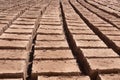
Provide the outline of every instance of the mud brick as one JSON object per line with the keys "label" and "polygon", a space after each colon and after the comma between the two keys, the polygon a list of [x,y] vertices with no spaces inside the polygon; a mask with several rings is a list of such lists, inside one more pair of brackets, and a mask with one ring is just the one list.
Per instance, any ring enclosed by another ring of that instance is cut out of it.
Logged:
{"label": "mud brick", "polygon": [[60,73],[58,74],[62,73],[61,74],[65,73],[69,73],[80,74],[81,72],[79,69],[79,68],[75,60],[61,60],[63,61],[57,60],[48,60],[42,61],[38,60],[34,60],[33,64],[33,68],[32,69],[33,73],[40,74],[47,73],[45,74],[49,73],[47,74],[53,73],[57,73],[55,74]]}
{"label": "mud brick", "polygon": [[26,47],[28,43],[28,41],[19,41],[9,40],[11,41],[7,40],[0,40],[0,48],[4,49],[3,48],[9,49],[7,48],[13,48],[18,49],[16,48],[20,49],[18,48],[25,49],[26,49]]}
{"label": "mud brick", "polygon": [[41,21],[46,22],[44,21],[51,22],[59,22],[60,24],[60,20],[56,19],[58,20],[55,20],[48,18],[49,19],[45,18],[41,18]]}
{"label": "mud brick", "polygon": [[21,77],[22,78],[24,73],[25,65],[25,61],[23,60],[16,60],[18,61],[14,60],[0,60],[0,78],[3,77],[10,77],[8,76],[17,77]]}
{"label": "mud brick", "polygon": [[8,28],[19,28],[23,29],[21,28],[26,29],[33,29],[34,27],[34,25],[17,25],[13,24]]}
{"label": "mud brick", "polygon": [[114,31],[119,30],[117,28],[113,27],[97,27],[99,30],[104,31]]}
{"label": "mud brick", "polygon": [[15,20],[20,21],[26,21],[35,22],[36,20],[37,19],[33,19],[23,18],[19,18]]}
{"label": "mud brick", "polygon": [[79,26],[68,26],[69,30],[90,30],[90,28],[89,27]]}
{"label": "mud brick", "polygon": [[120,31],[101,31],[103,34],[108,35],[120,35]]}
{"label": "mud brick", "polygon": [[73,34],[94,34],[94,32],[90,30],[71,30],[69,31]]}
{"label": "mud brick", "polygon": [[100,38],[96,35],[88,35],[81,34],[77,35],[73,35],[74,39],[77,40],[100,40]]}
{"label": "mud brick", "polygon": [[53,21],[55,22],[50,21],[52,22],[48,21],[50,22],[46,21],[40,21],[40,24],[43,25],[58,25],[58,26],[62,24],[58,21]]}
{"label": "mud brick", "polygon": [[93,58],[89,59],[87,58],[88,63],[90,66],[90,67],[93,71],[96,70],[101,73],[101,72],[103,73],[107,73],[110,72],[108,73],[119,72],[120,70],[120,66],[119,68],[120,64],[120,58]]}
{"label": "mud brick", "polygon": [[76,40],[76,42],[77,46],[82,48],[82,47],[86,48],[84,47],[89,48],[91,47],[92,48],[98,47],[96,48],[105,47],[106,48],[107,47],[105,43],[101,41],[87,40],[89,41],[80,40]]}
{"label": "mud brick", "polygon": [[63,34],[63,31],[61,30],[56,30],[44,29],[38,29],[37,33],[40,34]]}
{"label": "mud brick", "polygon": [[35,50],[35,55],[34,53],[35,57],[34,59],[74,59],[74,57],[71,51],[72,50],[67,49],[63,50],[50,50],[45,49],[41,50]]}
{"label": "mud brick", "polygon": [[118,36],[111,35],[107,35],[108,38],[113,41],[119,41],[120,39],[120,35]]}
{"label": "mud brick", "polygon": [[31,35],[27,35],[19,34],[11,34],[3,33],[0,37],[0,39],[5,39],[12,40],[16,39],[23,40],[29,40]]}
{"label": "mud brick", "polygon": [[9,21],[7,20],[0,20],[0,24],[9,24]]}
{"label": "mud brick", "polygon": [[62,26],[50,25],[40,25],[39,29],[54,29],[52,30],[59,29],[60,30],[61,29],[62,31]]}
{"label": "mud brick", "polygon": [[119,47],[120,45],[120,41],[112,41]]}
{"label": "mud brick", "polygon": [[84,23],[80,22],[68,22],[67,20],[67,24],[70,25],[82,25],[87,27],[88,26]]}
{"label": "mud brick", "polygon": [[5,33],[10,33],[23,34],[31,34],[32,33],[32,29],[10,29],[10,28],[6,30]]}
{"label": "mud brick", "polygon": [[111,58],[109,57],[118,57],[120,56],[111,49],[103,49],[99,48],[97,49],[81,49],[84,55],[84,56],[89,57],[97,57],[95,58],[99,57],[103,57],[103,58],[107,57]]}
{"label": "mud brick", "polygon": [[120,80],[120,74],[119,73],[117,74],[101,74],[100,76],[101,80]]}
{"label": "mud brick", "polygon": [[0,49],[0,60],[7,59],[5,60],[10,59],[16,59],[21,60],[22,59],[26,59],[26,58],[28,54],[26,50],[22,50],[14,49],[15,50],[7,49]]}
{"label": "mud brick", "polygon": [[13,24],[20,25],[20,24],[25,25],[34,25],[35,23],[35,21],[17,21],[17,20],[13,22]]}
{"label": "mud brick", "polygon": [[65,40],[65,36],[63,35],[37,35],[37,40],[54,40],[52,41],[57,40]]}
{"label": "mud brick", "polygon": [[103,23],[99,24],[96,24],[98,23],[94,24],[94,26],[99,27],[103,26],[102,27],[104,26],[105,27],[114,27],[110,24],[103,24],[105,23],[101,24]]}
{"label": "mud brick", "polygon": [[80,25],[76,24],[72,24],[68,23],[70,24],[67,23],[68,26],[79,26],[77,27],[83,26],[87,27],[87,25],[85,24],[78,24]]}
{"label": "mud brick", "polygon": [[68,45],[66,41],[36,41],[36,46],[34,47],[39,48],[68,48]]}
{"label": "mud brick", "polygon": [[24,80],[21,78],[5,78],[7,79],[3,78],[5,79],[0,79],[1,80]]}
{"label": "mud brick", "polygon": [[89,80],[91,79],[87,76],[56,76],[58,77],[53,76],[47,77],[49,76],[38,76],[38,80]]}

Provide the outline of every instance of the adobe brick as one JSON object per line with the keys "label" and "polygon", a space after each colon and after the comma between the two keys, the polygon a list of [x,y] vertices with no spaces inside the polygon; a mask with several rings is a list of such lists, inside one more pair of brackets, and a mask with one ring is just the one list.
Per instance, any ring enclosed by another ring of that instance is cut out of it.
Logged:
{"label": "adobe brick", "polygon": [[96,35],[90,35],[81,34],[77,35],[73,35],[74,39],[77,40],[100,40],[100,38]]}
{"label": "adobe brick", "polygon": [[11,40],[13,41],[9,40],[11,41],[7,40],[0,40],[0,44],[1,42],[0,47],[1,48],[17,48],[15,49],[19,48],[26,49],[26,47],[28,43],[28,41],[17,41]]}
{"label": "adobe brick", "polygon": [[36,46],[34,47],[39,48],[68,48],[68,45],[66,41],[36,41]]}
{"label": "adobe brick", "polygon": [[9,28],[4,32],[7,33],[11,33],[22,34],[22,33],[25,34],[31,34],[32,33],[32,29],[13,29]]}
{"label": "adobe brick", "polygon": [[63,35],[37,35],[37,40],[65,40],[65,36]]}
{"label": "adobe brick", "polygon": [[30,35],[27,35],[27,36],[23,34],[11,34],[3,33],[0,37],[0,39],[9,39],[7,40],[12,39],[16,39],[25,40],[29,40],[30,39]]}
{"label": "adobe brick", "polygon": [[91,79],[87,76],[56,76],[58,77],[53,76],[47,77],[49,76],[38,76],[38,80],[89,80]]}
{"label": "adobe brick", "polygon": [[81,71],[79,69],[78,64],[77,66],[76,60],[61,60],[63,61],[59,60],[43,60],[45,61],[38,60],[34,60],[33,65],[32,71],[34,71],[31,73],[35,74],[34,73],[38,74],[47,73],[62,73],[60,74],[67,73],[75,73],[73,74],[77,73],[78,74],[79,73],[80,75]]}
{"label": "adobe brick", "polygon": [[93,71],[95,70],[101,73],[101,72],[104,73],[108,73],[119,72],[120,70],[120,66],[119,68],[120,64],[120,58],[90,58],[92,59],[87,58],[88,63],[90,67]]}
{"label": "adobe brick", "polygon": [[14,77],[16,76],[17,77],[21,77],[22,78],[24,73],[25,65],[25,61],[23,60],[16,60],[18,61],[14,60],[0,60],[0,78],[3,77],[7,76],[6,77],[8,76],[9,78],[9,74],[10,75]]}
{"label": "adobe brick", "polygon": [[34,52],[35,58],[33,59],[74,59],[74,57],[71,51],[72,50],[67,49],[69,50],[65,49],[67,50],[50,50],[44,49],[42,50],[35,50],[35,54]]}
{"label": "adobe brick", "polygon": [[87,40],[89,41],[81,40],[76,40],[76,42],[77,46],[83,48],[81,47],[88,48],[97,48],[95,47],[99,48],[102,47],[106,48],[107,47],[105,43],[101,41]]}
{"label": "adobe brick", "polygon": [[85,57],[97,57],[95,58],[100,57],[104,57],[102,58],[106,57],[110,57],[108,58],[113,57],[119,57],[119,55],[113,51],[114,50],[107,48],[109,49],[103,49],[99,48],[97,49],[81,49]]}
{"label": "adobe brick", "polygon": [[100,74],[100,76],[101,80],[120,80],[120,74],[119,73],[117,74]]}
{"label": "adobe brick", "polygon": [[13,50],[9,49],[5,49],[1,50],[0,48],[0,60],[3,59],[7,59],[5,60],[10,59],[16,59],[21,60],[22,59],[26,59],[28,54],[26,50],[19,50],[15,49]]}

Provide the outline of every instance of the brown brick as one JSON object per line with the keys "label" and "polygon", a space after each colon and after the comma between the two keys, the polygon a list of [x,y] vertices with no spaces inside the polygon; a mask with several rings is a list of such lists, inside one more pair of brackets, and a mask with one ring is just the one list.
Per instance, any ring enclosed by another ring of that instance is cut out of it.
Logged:
{"label": "brown brick", "polygon": [[94,34],[93,31],[89,30],[71,30],[69,31],[73,34]]}
{"label": "brown brick", "polygon": [[107,73],[110,72],[108,73],[119,72],[120,70],[120,66],[119,68],[120,64],[120,58],[95,58],[91,59],[93,58],[89,59],[87,57],[88,64],[89,62],[90,67],[92,70],[96,70],[103,73]]}
{"label": "brown brick", "polygon": [[53,30],[57,29],[62,30],[62,26],[52,25],[41,25],[40,24],[39,29],[53,29]]}
{"label": "brown brick", "polygon": [[1,80],[24,80],[21,78],[3,78],[5,79],[0,79]]}
{"label": "brown brick", "polygon": [[65,40],[65,36],[63,35],[37,35],[37,40]]}
{"label": "brown brick", "polygon": [[54,77],[42,76],[38,76],[38,80],[89,80],[91,79],[87,76],[62,76]]}
{"label": "brown brick", "polygon": [[13,39],[25,40],[29,40],[31,35],[18,34],[11,34],[3,33],[0,37],[0,39],[6,39],[11,40],[9,39],[15,40]]}
{"label": "brown brick", "polygon": [[108,35],[120,35],[120,31],[101,31],[103,34]]}
{"label": "brown brick", "polygon": [[10,59],[20,59],[18,60],[22,59],[26,59],[26,58],[28,54],[26,50],[16,50],[18,49],[13,50],[7,49],[2,49],[4,50],[0,50],[0,59],[7,59],[5,60]]}
{"label": "brown brick", "polygon": [[66,41],[36,41],[36,46],[34,47],[39,48],[68,48],[68,45]]}
{"label": "brown brick", "polygon": [[83,48],[87,47],[85,48],[95,47],[99,47],[97,48],[103,47],[107,47],[104,42],[100,41],[93,41],[95,40],[88,41],[80,40],[76,40],[76,43],[78,47],[85,47]]}
{"label": "brown brick", "polygon": [[38,29],[37,33],[40,34],[63,34],[63,31],[61,30],[55,30],[43,29]]}
{"label": "brown brick", "polygon": [[100,76],[101,80],[120,80],[120,74],[119,73],[117,74],[101,74]]}
{"label": "brown brick", "polygon": [[26,29],[32,28],[30,29],[34,28],[34,25],[17,25],[13,24],[9,27],[12,28],[20,28],[23,29],[21,28]]}
{"label": "brown brick", "polygon": [[119,41],[120,39],[120,35],[118,36],[111,35],[107,35],[108,38],[113,41]]}
{"label": "brown brick", "polygon": [[34,60],[33,64],[33,68],[32,69],[33,73],[39,74],[46,73],[57,73],[55,74],[59,73],[63,74],[64,73],[77,73],[77,74],[82,72],[80,71],[75,60],[61,60],[63,61],[59,60],[47,60],[43,61],[39,60]]}
{"label": "brown brick", "polygon": [[14,60],[0,60],[0,78],[3,77],[10,77],[8,76],[17,77],[23,77],[25,66],[25,61],[21,60],[16,60],[18,61]]}
{"label": "brown brick", "polygon": [[77,40],[100,40],[100,38],[96,35],[88,35],[81,34],[77,35],[73,35],[74,39]]}
{"label": "brown brick", "polygon": [[43,49],[45,50],[35,50],[35,54],[33,55],[35,55],[35,59],[74,59],[74,56],[73,56],[71,51],[69,50],[49,50]]}
{"label": "brown brick", "polygon": [[0,43],[0,48],[17,48],[15,49],[20,48],[24,48],[25,49],[28,43],[28,41],[17,41],[11,40],[13,41],[4,40],[0,40],[1,45]]}
{"label": "brown brick", "polygon": [[99,48],[97,49],[81,49],[84,55],[84,56],[89,57],[118,57],[120,56],[111,49],[103,49]]}
{"label": "brown brick", "polygon": [[10,29],[10,28],[6,30],[5,33],[11,33],[22,34],[22,33],[25,34],[31,34],[32,33],[32,29]]}

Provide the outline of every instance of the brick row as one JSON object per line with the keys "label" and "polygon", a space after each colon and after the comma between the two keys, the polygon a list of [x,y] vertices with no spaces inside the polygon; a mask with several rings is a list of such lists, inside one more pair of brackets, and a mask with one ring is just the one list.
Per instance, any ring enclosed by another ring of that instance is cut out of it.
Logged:
{"label": "brick row", "polygon": [[[119,63],[120,59],[119,58],[119,54],[118,56],[115,52],[111,51],[113,50],[109,48],[107,49],[101,49],[101,52],[100,49],[97,49],[97,51],[94,50],[96,49],[82,49],[84,55],[89,57],[86,57],[86,58],[89,65],[92,71],[97,71],[99,73],[109,73],[109,74],[114,72],[117,73],[118,73],[120,69],[119,67]],[[101,19],[94,14],[90,13],[92,14],[89,14],[89,11],[78,3],[74,1],[71,0],[72,4],[76,7],[78,11],[80,11],[83,16],[91,22],[94,26],[94,27],[98,27],[98,28],[100,27],[98,23],[98,26],[94,24],[91,18],[92,15],[92,18],[99,20],[98,22],[102,24],[102,21]],[[95,54],[96,52],[96,57],[95,55],[91,55],[91,56],[86,55],[85,53],[90,53],[88,54],[90,55],[90,54],[94,53]],[[106,28],[110,29],[109,28],[109,27],[113,27],[112,26],[110,26]],[[101,30],[99,30],[102,32],[105,32]],[[103,23],[105,25],[107,24],[108,26],[107,22],[106,24]],[[108,35],[110,34],[106,34],[104,35]],[[100,52],[100,53],[98,52],[99,50]],[[114,36],[114,33],[113,34]],[[92,51],[94,52],[91,52]]]}
{"label": "brick row", "polygon": [[[36,42],[34,56],[32,71],[32,75],[33,79],[35,77],[39,80],[39,79],[43,80],[50,79],[57,79],[59,80],[59,77],[55,77],[55,75],[60,76],[62,80],[63,79],[70,79],[71,76],[72,80],[76,79],[76,75],[78,78],[80,74],[81,76],[81,72],[77,64],[76,60],[73,55],[70,49],[69,48],[67,41],[64,34],[61,20],[60,15],[61,13],[59,7],[60,9],[59,1],[57,0],[51,0],[51,2],[49,6],[47,8],[40,21],[40,25],[37,32],[38,34],[36,38]],[[42,76],[43,75],[45,76]],[[84,79],[84,76],[83,77]]]}
{"label": "brick row", "polygon": [[[42,1],[41,3],[38,3],[30,8],[29,10],[26,10],[26,12],[14,21],[12,25],[3,33],[2,34],[0,37],[0,44],[1,42],[0,46],[1,50],[0,56],[1,54],[0,61],[0,68],[1,70],[0,75],[0,79],[9,79],[13,80],[14,77],[14,79],[21,78],[20,80],[23,80],[23,78],[25,79],[27,74],[25,73],[27,73],[28,61],[28,60],[30,53],[28,49],[28,46],[29,48],[31,43],[30,41],[32,36],[33,30],[35,27],[35,21],[36,21],[38,17],[36,15],[40,16],[39,15],[40,13],[45,6],[48,6],[44,4],[41,5]],[[24,24],[28,22],[27,21],[29,22],[30,20],[30,24]],[[29,25],[31,26],[33,27],[29,27]],[[26,33],[31,33],[29,34]],[[36,12],[35,10],[36,8]],[[29,19],[28,17],[29,15]]]}

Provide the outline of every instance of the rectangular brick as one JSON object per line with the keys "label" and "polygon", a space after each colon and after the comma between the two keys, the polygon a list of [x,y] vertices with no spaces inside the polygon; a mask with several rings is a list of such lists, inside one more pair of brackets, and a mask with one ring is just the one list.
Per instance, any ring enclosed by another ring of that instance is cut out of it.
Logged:
{"label": "rectangular brick", "polygon": [[14,77],[21,77],[22,78],[23,77],[25,66],[26,68],[25,61],[23,60],[16,60],[18,61],[14,60],[0,60],[0,78],[3,77],[11,77],[9,76]]}
{"label": "rectangular brick", "polygon": [[35,23],[35,21],[19,21],[17,20],[13,22],[13,24],[20,25],[20,24],[25,25],[34,25]]}
{"label": "rectangular brick", "polygon": [[90,35],[81,34],[77,35],[73,35],[74,39],[77,40],[100,40],[100,38],[96,35]]}
{"label": "rectangular brick", "polygon": [[34,52],[35,58],[33,59],[74,59],[74,57],[71,51],[71,50],[68,49],[64,50],[49,50],[43,49],[45,50],[35,50],[35,54]]}
{"label": "rectangular brick", "polygon": [[50,76],[51,77],[45,76],[38,76],[38,80],[89,80],[91,79],[87,76],[56,76],[58,77],[52,76],[54,77]]}
{"label": "rectangular brick", "polygon": [[19,29],[17,28],[22,29],[33,29],[34,27],[34,25],[17,25],[13,24],[8,28],[14,28]]}
{"label": "rectangular brick", "polygon": [[109,57],[119,57],[119,55],[113,51],[114,50],[107,48],[109,49],[103,49],[100,48],[96,49],[81,49],[84,55],[84,56],[89,57],[97,57],[95,58],[99,57],[103,57],[103,58],[107,57],[111,58]]}
{"label": "rectangular brick", "polygon": [[92,41],[87,40],[89,41],[81,40],[76,40],[76,42],[77,46],[83,48],[81,47],[88,48],[94,48],[92,47],[96,48],[97,47],[98,48],[103,47],[107,47],[105,43],[101,41],[97,41],[91,40]]}
{"label": "rectangular brick", "polygon": [[6,79],[8,78],[4,79],[6,78],[2,79],[0,79],[1,80],[24,80],[21,78],[12,78]]}
{"label": "rectangular brick", "polygon": [[51,21],[52,22],[48,21],[40,21],[40,24],[43,25],[58,25],[58,26],[62,24],[58,21],[53,22]]}
{"label": "rectangular brick", "polygon": [[0,37],[0,39],[5,39],[12,40],[16,39],[23,40],[29,40],[31,35],[27,35],[19,34],[11,34],[3,33]]}
{"label": "rectangular brick", "polygon": [[68,26],[69,30],[89,30],[89,27],[79,26]]}
{"label": "rectangular brick", "polygon": [[111,31],[119,30],[117,28],[113,27],[96,27],[100,30],[104,30],[103,31],[105,30],[108,31],[106,30]]}
{"label": "rectangular brick", "polygon": [[37,33],[40,34],[63,34],[63,31],[61,30],[56,30],[44,29],[38,29]]}
{"label": "rectangular brick", "polygon": [[65,36],[63,35],[37,35],[37,40],[65,40]]}
{"label": "rectangular brick", "polygon": [[97,70],[99,72],[106,73],[110,72],[108,73],[119,72],[120,70],[120,58],[94,58],[88,59],[87,57],[87,60],[89,64],[91,69],[93,70]]}
{"label": "rectangular brick", "polygon": [[40,74],[45,73],[49,73],[47,74],[53,73],[57,73],[55,74],[59,73],[63,74],[64,73],[75,73],[73,74],[77,73],[77,74],[82,72],[80,71],[78,66],[75,60],[61,60],[63,61],[59,60],[48,60],[42,61],[38,60],[34,60],[33,65],[32,71],[34,71],[32,73]]}
{"label": "rectangular brick", "polygon": [[26,58],[28,54],[26,50],[21,50],[13,49],[15,50],[7,49],[3,49],[1,50],[0,48],[0,60],[3,59],[16,59],[21,60],[22,59],[26,59]]}
{"label": "rectangular brick", "polygon": [[113,41],[120,41],[120,35],[116,36],[112,35],[107,35],[108,38]]}
{"label": "rectangular brick", "polygon": [[94,32],[90,30],[71,30],[69,31],[73,34],[94,34]]}
{"label": "rectangular brick", "polygon": [[20,41],[8,40],[0,40],[0,48],[13,48],[17,49],[18,48],[22,48],[26,49],[26,47],[28,43],[28,41]]}
{"label": "rectangular brick", "polygon": [[36,46],[34,47],[39,48],[68,48],[68,45],[66,41],[36,41]]}
{"label": "rectangular brick", "polygon": [[117,74],[101,74],[100,76],[101,80],[120,80],[120,74],[119,73]]}
{"label": "rectangular brick", "polygon": [[9,28],[5,31],[5,33],[9,33],[22,34],[31,34],[32,33],[32,29],[13,29]]}
{"label": "rectangular brick", "polygon": [[108,35],[120,35],[120,31],[101,31],[103,34]]}
{"label": "rectangular brick", "polygon": [[50,25],[41,25],[40,24],[39,29],[49,29],[58,30],[56,29],[61,30],[63,29],[62,26]]}

